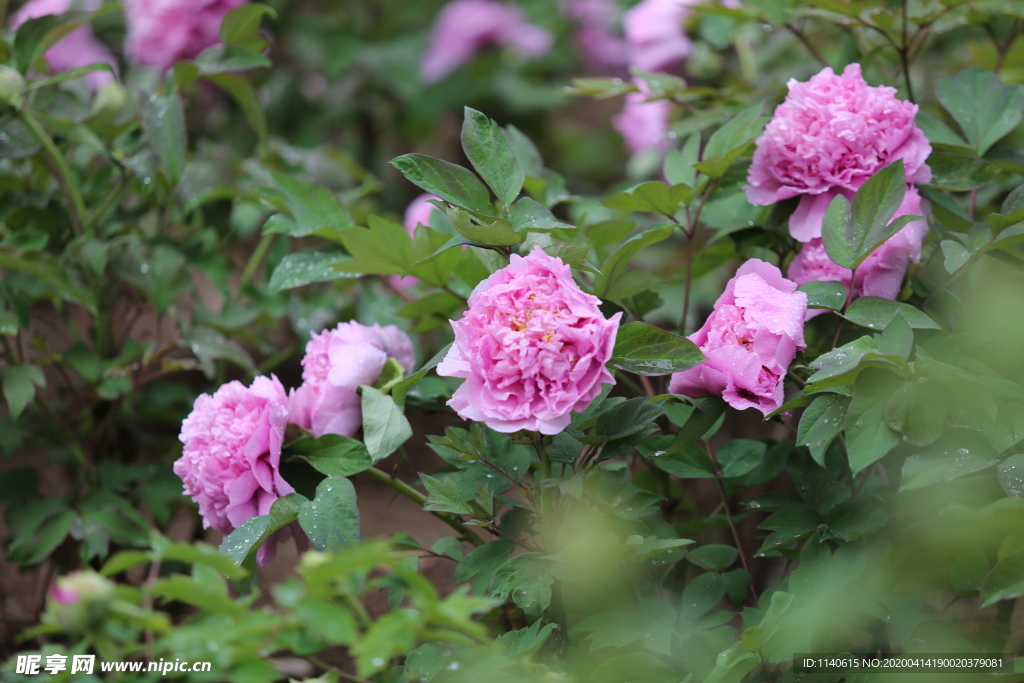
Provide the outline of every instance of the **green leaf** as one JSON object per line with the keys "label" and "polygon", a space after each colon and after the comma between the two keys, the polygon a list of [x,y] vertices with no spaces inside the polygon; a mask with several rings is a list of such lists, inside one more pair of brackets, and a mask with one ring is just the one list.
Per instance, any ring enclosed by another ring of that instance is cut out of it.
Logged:
{"label": "green leaf", "polygon": [[974,596],[979,594],[985,578],[992,568],[991,562],[983,551],[976,550],[965,552],[956,559],[951,566],[950,571],[951,582],[958,597]]}
{"label": "green leaf", "polygon": [[15,67],[22,73],[27,73],[40,57],[50,48],[71,33],[94,19],[117,9],[113,6],[108,6],[95,12],[68,12],[61,14],[51,14],[29,19],[18,27],[13,43]]}
{"label": "green leaf", "polygon": [[913,220],[920,220],[921,216],[904,216],[889,222],[902,202],[906,191],[905,171],[902,160],[897,160],[876,173],[859,188],[850,207],[844,196],[838,194],[828,208],[823,223],[822,240],[829,258],[842,267],[854,269],[884,242]]}
{"label": "green leaf", "polygon": [[506,209],[512,205],[522,188],[525,180],[525,176],[506,138],[497,124],[480,112],[465,106],[461,138],[463,150],[475,169],[493,191]]}
{"label": "green leaf", "polygon": [[439,480],[421,473],[420,477],[423,485],[429,492],[423,510],[432,511],[449,512],[457,514],[472,515],[472,509],[459,490],[457,485],[449,477]]}
{"label": "green leaf", "polygon": [[532,656],[543,646],[554,629],[559,628],[556,623],[543,624],[543,619],[538,619],[531,627],[510,631],[500,635],[495,639],[495,643],[504,649],[507,656],[511,658]]}
{"label": "green leaf", "polygon": [[672,149],[667,152],[664,164],[663,173],[666,179],[673,185],[684,185],[692,187],[696,185],[697,171],[691,166],[698,161],[701,140],[698,132],[689,137],[681,150]]}
{"label": "green leaf", "polygon": [[354,225],[349,212],[329,190],[317,184],[299,177],[271,172],[271,176],[283,202],[297,223],[297,229],[293,236],[306,236],[324,228],[339,230]]}
{"label": "green leaf", "polygon": [[943,482],[948,482],[994,466],[999,462],[998,453],[983,434],[974,430],[957,427],[946,430],[941,439],[920,453],[907,458],[904,464],[900,490],[912,490]]}
{"label": "green leaf", "polygon": [[855,340],[821,355],[810,363],[810,367],[818,371],[807,380],[809,384],[841,376],[856,369],[867,354],[875,352],[876,348],[870,336],[862,336]]}
{"label": "green leaf", "polygon": [[913,381],[902,384],[888,399],[883,414],[886,424],[891,428],[904,434],[904,440],[918,446],[927,446],[938,440],[943,433],[949,409],[949,401],[944,387],[936,381],[926,378],[919,378]]}
{"label": "green leaf", "polygon": [[847,294],[845,288],[841,283],[833,281],[810,281],[799,287],[798,291],[805,292],[808,296],[808,307],[813,308],[840,311],[846,303]]}
{"label": "green leaf", "polygon": [[594,436],[581,436],[576,438],[583,443],[602,443],[612,440],[623,438],[640,432],[666,411],[662,405],[650,402],[646,397],[638,397],[615,403],[600,413],[595,420]]}
{"label": "green leaf", "polygon": [[744,153],[755,138],[759,136],[769,118],[760,116],[764,104],[759,102],[742,111],[715,132],[706,145],[701,162],[693,165],[697,170],[715,179],[723,177],[734,161]]}
{"label": "green leaf", "polygon": [[584,263],[590,249],[587,245],[568,242],[553,238],[550,234],[541,232],[530,232],[527,237],[519,248],[520,254],[529,254],[535,246],[540,246],[545,253],[556,258],[573,267],[595,272]]}
{"label": "green leaf", "polygon": [[643,652],[635,652],[616,656],[604,660],[590,673],[589,680],[595,683],[621,683],[626,680],[632,683],[679,683],[681,676],[673,667],[651,654]]}
{"label": "green leaf", "polygon": [[671,420],[680,427],[669,453],[681,449],[701,438],[708,438],[709,430],[715,429],[724,415],[726,404],[721,398],[713,397],[702,399],[690,399],[693,405],[689,406],[685,404],[666,404],[666,409]]}
{"label": "green leaf", "polygon": [[823,522],[817,511],[805,504],[797,504],[788,506],[773,514],[758,527],[775,532],[767,537],[755,556],[761,556],[768,551],[789,543],[806,538],[815,532]]}
{"label": "green leaf", "polygon": [[876,330],[883,330],[890,324],[898,313],[902,315],[913,329],[940,329],[939,325],[926,314],[909,304],[878,297],[860,297],[851,303],[844,316],[848,320],[856,324]]}
{"label": "green leaf", "polygon": [[271,275],[268,287],[271,294],[320,282],[359,277],[359,273],[342,272],[333,267],[337,263],[351,260],[345,251],[337,247],[324,247],[304,250],[286,255],[278,264]]}
{"label": "green leaf", "polygon": [[38,366],[25,364],[18,366],[7,366],[2,369],[3,377],[3,396],[7,403],[7,409],[14,420],[18,418],[36,395],[36,386],[42,388],[46,386],[46,377]]}
{"label": "green leaf", "polygon": [[283,497],[274,502],[268,514],[251,518],[224,538],[218,550],[241,566],[252,566],[257,550],[270,535],[297,519],[299,509],[305,498],[295,493]]}
{"label": "green leaf", "polygon": [[509,124],[505,127],[504,132],[510,147],[515,155],[519,167],[529,176],[539,177],[543,170],[543,161],[539,152],[531,140],[514,125]]}
{"label": "green leaf", "polygon": [[999,168],[991,163],[971,156],[944,152],[934,152],[928,157],[928,162],[933,174],[932,179],[927,183],[928,187],[951,191],[969,191],[979,188],[993,179],[999,172]]}
{"label": "green leaf", "polygon": [[717,572],[724,571],[734,564],[738,558],[739,552],[737,548],[728,545],[710,544],[693,549],[689,552],[686,558],[690,562]]}
{"label": "green leaf", "polygon": [[184,169],[188,147],[188,142],[184,111],[178,92],[175,90],[166,95],[154,92],[140,92],[139,108],[143,130],[147,140],[162,164],[172,187],[176,186],[180,180]]}
{"label": "green leaf", "polygon": [[999,464],[997,471],[997,478],[1006,495],[1019,498],[1024,497],[1024,454],[1017,453],[1008,457]]}
{"label": "green leaf", "polygon": [[511,224],[516,232],[533,231],[549,231],[557,229],[575,229],[572,225],[559,221],[548,208],[529,197],[522,197],[512,206],[511,217]]}
{"label": "green leaf", "polygon": [[3,384],[2,391],[12,418],[17,419],[35,396],[37,386],[41,388],[46,387],[46,379],[41,369],[37,366],[28,364],[8,366],[3,368]]}
{"label": "green leaf", "polygon": [[955,272],[965,265],[971,256],[971,252],[959,242],[955,240],[943,240],[940,244],[940,248],[944,256],[944,266],[947,272],[951,274]]}
{"label": "green leaf", "polygon": [[84,67],[65,71],[44,79],[32,81],[30,89],[34,90],[55,85],[86,76],[90,73],[100,71],[104,71],[116,75],[111,65],[105,62],[98,62]]}
{"label": "green leaf", "polygon": [[618,330],[614,350],[609,363],[613,367],[643,375],[665,375],[686,370],[695,366],[706,359],[697,346],[688,339],[643,322],[633,322],[620,326]]}
{"label": "green leaf", "polygon": [[356,492],[350,480],[340,476],[329,476],[317,486],[315,498],[302,504],[298,511],[297,518],[300,525],[314,546],[321,550],[333,551],[356,544],[360,538],[360,515],[356,500]]}
{"label": "green leaf", "polygon": [[406,395],[409,389],[417,382],[425,377],[428,372],[439,364],[446,357],[451,347],[450,343],[442,349],[429,361],[417,371],[394,386],[391,391],[391,395],[394,401],[400,406],[404,406]]}
{"label": "green leaf", "polygon": [[1014,190],[1008,195],[1001,208],[1002,214],[990,214],[987,218],[989,224],[994,231],[999,231],[1021,222],[1024,221],[1024,184]]}
{"label": "green leaf", "polygon": [[494,540],[486,543],[476,548],[466,555],[456,568],[454,576],[456,583],[462,583],[481,575],[485,576],[488,583],[494,571],[508,560],[517,546],[515,542],[504,540]]}
{"label": "green leaf", "polygon": [[209,327],[201,326],[193,329],[190,334],[181,338],[180,345],[191,350],[198,360],[203,371],[211,379],[215,373],[215,361],[223,359],[231,362],[252,374],[256,374],[256,369],[254,361],[245,349],[236,342],[226,337],[219,332]]}
{"label": "green leaf", "polygon": [[[240,46],[231,46],[223,44],[219,44],[207,48],[195,58],[194,65],[200,69],[197,75],[234,74],[258,68],[272,67],[272,63],[268,57],[255,50]],[[244,77],[240,77],[242,81],[249,82]]]}
{"label": "green leaf", "polygon": [[1024,548],[1021,548],[1001,559],[992,569],[985,578],[981,586],[981,599],[979,607],[985,608],[1001,600],[1013,599],[1024,595]]}
{"label": "green leaf", "polygon": [[480,215],[494,217],[495,211],[491,203],[487,189],[473,173],[463,167],[420,154],[406,154],[389,162],[394,166],[412,183],[450,203]]}
{"label": "green leaf", "polygon": [[488,246],[513,246],[524,241],[527,236],[523,233],[516,232],[510,222],[504,219],[496,219],[488,225],[479,225],[472,221],[468,213],[457,208],[449,207],[446,213],[453,226],[459,234],[477,244]]}
{"label": "green leaf", "polygon": [[340,238],[345,248],[352,256],[352,260],[339,262],[334,266],[338,270],[344,272],[386,275],[404,275],[417,261],[412,241],[402,225],[373,216],[369,216],[369,229],[354,227],[345,228],[340,231]]}
{"label": "green leaf", "polygon": [[757,468],[763,461],[768,448],[763,442],[743,439],[736,439],[721,445],[715,453],[724,478],[740,477]]}
{"label": "green leaf", "polygon": [[[646,247],[669,238],[675,229],[675,224],[656,224],[630,238],[601,265],[601,274],[595,278],[595,293],[602,298],[611,298],[611,295],[626,296],[632,294],[623,294],[624,287],[628,282],[628,265],[637,252]],[[640,272],[649,275],[645,270]],[[641,289],[632,293],[639,293]]]}
{"label": "green leaf", "polygon": [[648,181],[635,186],[614,197],[603,199],[602,204],[608,208],[643,212],[658,213],[668,216],[672,216],[681,204],[687,204],[693,196],[694,191],[691,187],[684,185],[677,185],[670,187],[664,183],[657,181]]}
{"label": "green leaf", "polygon": [[402,410],[391,397],[369,386],[362,386],[361,404],[363,416],[363,427],[364,441],[370,456],[374,464],[394,452],[412,436],[412,429]]}
{"label": "green leaf", "polygon": [[837,394],[826,393],[818,396],[804,412],[801,417],[797,435],[796,445],[808,447],[814,461],[824,468],[825,451],[833,439],[842,431],[846,414],[850,403],[850,397]]}
{"label": "green leaf", "polygon": [[709,455],[701,448],[694,445],[690,445],[678,450],[665,452],[659,455],[652,454],[651,461],[655,466],[663,471],[681,478],[712,478],[716,476],[716,468]]}
{"label": "green leaf", "polygon": [[247,46],[260,36],[261,23],[264,16],[276,19],[278,14],[272,7],[263,4],[253,3],[235,8],[226,15],[222,21],[219,31],[220,38],[223,43],[230,46]]}
{"label": "green leaf", "polygon": [[899,434],[887,426],[883,418],[884,408],[894,389],[895,376],[878,370],[863,373],[858,377],[853,397],[848,408],[845,423],[847,453],[852,474],[856,474],[883,457],[901,440]]}
{"label": "green leaf", "polygon": [[285,445],[285,455],[301,457],[308,462],[318,471],[325,475],[339,477],[349,477],[364,471],[372,466],[373,462],[365,445],[356,439],[336,434],[327,434],[318,438],[305,436]]}
{"label": "green leaf", "polygon": [[967,68],[952,78],[939,77],[936,91],[938,99],[958,123],[971,146],[981,156],[995,143],[1019,125],[1024,118],[1024,84],[1004,85],[994,72],[978,68]]}
{"label": "green leaf", "polygon": [[213,83],[228,93],[240,107],[247,120],[261,141],[265,143],[267,136],[267,125],[263,106],[251,81],[243,76],[233,73],[222,73],[220,74],[203,74],[203,78]]}

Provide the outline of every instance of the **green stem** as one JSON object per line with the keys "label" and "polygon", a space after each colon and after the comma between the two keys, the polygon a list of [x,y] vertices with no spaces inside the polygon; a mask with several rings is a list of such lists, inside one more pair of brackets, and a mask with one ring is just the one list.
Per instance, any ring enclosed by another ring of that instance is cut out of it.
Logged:
{"label": "green stem", "polygon": [[[426,497],[404,482],[374,467],[370,467],[365,473],[391,487],[398,492],[421,506],[425,505]],[[464,538],[474,546],[481,546],[485,542],[473,531],[464,525],[457,515],[445,512],[431,511],[432,514],[452,528],[462,534]]]}
{"label": "green stem", "polygon": [[122,179],[114,191],[109,194],[103,201],[99,207],[88,217],[86,225],[94,230],[97,223],[121,197],[127,188],[127,183],[126,179],[122,177]]}
{"label": "green stem", "polygon": [[263,260],[273,241],[274,235],[263,235],[260,241],[253,252],[246,266],[241,275],[237,291],[240,293],[248,286],[254,276],[260,264]]}
{"label": "green stem", "polygon": [[743,568],[752,578],[750,585],[750,590],[755,608],[759,603],[759,597],[753,582],[753,577],[746,554],[745,546],[731,512],[722,477],[718,474],[719,470],[719,464],[714,452],[705,440],[703,444],[706,452],[714,464],[716,474],[715,478],[724,511],[736,545]]}
{"label": "green stem", "polygon": [[914,92],[912,87],[910,71],[910,48],[908,42],[908,4],[907,0],[902,0],[902,48],[899,50],[908,93],[908,98],[911,102],[915,102]]}
{"label": "green stem", "polygon": [[[41,143],[46,150],[55,166],[68,199],[68,209],[77,234],[82,234],[83,228],[83,218],[86,214],[85,205],[77,185],[74,181],[70,168],[65,158],[44,128],[39,123],[29,112],[22,111],[19,116]],[[95,236],[91,226],[86,226],[89,228],[87,234],[91,237]]]}

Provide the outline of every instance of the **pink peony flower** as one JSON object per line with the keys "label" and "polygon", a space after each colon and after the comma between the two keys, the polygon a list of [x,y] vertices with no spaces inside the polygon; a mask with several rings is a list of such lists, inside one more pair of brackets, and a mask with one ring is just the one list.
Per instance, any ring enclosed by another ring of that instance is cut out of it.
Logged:
{"label": "pink peony flower", "polygon": [[847,65],[841,77],[827,67],[805,83],[790,80],[788,97],[776,110],[772,119],[759,139],[748,176],[747,197],[753,205],[768,205],[791,197],[802,196],[800,204],[790,220],[790,230],[794,238],[807,242],[821,235],[821,221],[832,198],[838,193],[850,196],[869,178],[885,166],[899,159],[903,160],[908,184],[926,182],[932,177],[926,162],[932,148],[915,122],[918,105],[896,99],[894,87],[869,87],[862,77],[860,64]]}
{"label": "pink peony flower", "polygon": [[691,0],[644,0],[625,12],[623,24],[629,52],[630,65],[645,71],[662,71],[676,66],[692,53],[692,43],[686,34],[684,24],[692,12],[689,5],[696,4]]}
{"label": "pink peony flower", "polygon": [[572,278],[570,266],[537,247],[526,257],[512,255],[510,264],[479,284],[469,298],[469,308],[461,320],[452,321],[456,339],[445,359],[437,366],[438,375],[466,378],[448,403],[463,419],[485,422],[490,428],[502,432],[530,430],[557,435],[571,422],[570,412],[584,410],[600,392],[602,384],[615,382],[605,365],[611,356],[621,313],[606,319],[599,309],[600,299],[583,292]]}
{"label": "pink peony flower", "polygon": [[[821,238],[816,238],[805,244],[790,265],[787,276],[799,285],[812,281],[834,281],[842,283],[850,300],[862,296],[870,296],[895,299],[901,290],[904,276],[909,264],[920,262],[922,246],[928,230],[926,221],[913,221],[877,249],[857,268],[855,278],[853,272],[834,263],[827,256]],[[909,187],[900,206],[894,215],[893,220],[905,215],[922,215],[922,200],[916,188]],[[823,313],[826,309],[808,309],[807,319]]]}
{"label": "pink peony flower", "polygon": [[[116,70],[116,61],[111,52],[96,39],[88,26],[82,26],[69,34],[52,46],[45,54],[44,58],[52,72],[60,73],[85,67],[100,62],[106,63]],[[102,3],[100,0],[89,0],[76,3],[72,0],[30,0],[10,17],[10,28],[15,30],[28,20],[48,15],[60,15],[74,10],[85,11],[96,11]],[[114,76],[108,71],[94,71],[86,75],[85,79],[90,88],[94,91],[104,84],[114,80]]]}
{"label": "pink peony flower", "polygon": [[624,138],[631,153],[635,154],[649,150],[667,150],[671,143],[667,136],[672,110],[672,104],[665,100],[646,101],[649,96],[649,92],[645,82],[637,78],[636,84],[642,89],[638,92],[630,92],[625,95],[623,110],[613,118],[613,124]]}
{"label": "pink peony flower", "polygon": [[494,0],[454,0],[446,5],[438,15],[433,26],[430,45],[421,65],[421,77],[428,83],[436,82],[470,60],[481,50],[489,46],[496,45],[510,48],[526,56],[538,56],[547,52],[551,47],[553,38],[546,30],[526,22],[520,8]]}
{"label": "pink peony flower", "polygon": [[695,367],[672,376],[670,391],[694,397],[720,395],[736,409],[756,408],[766,415],[779,407],[784,399],[783,379],[797,351],[805,347],[803,330],[807,304],[807,294],[796,291],[797,284],[784,278],[778,268],[761,260],[750,259],[740,267],[714,306],[714,310],[700,330],[689,337],[708,358]]}
{"label": "pink peony flower", "polygon": [[197,56],[204,50],[220,42],[219,29],[224,17],[232,10],[245,4],[247,0],[126,0],[125,9],[127,23],[126,52],[129,59],[138,64],[161,70],[169,70],[177,61],[191,59]]}
{"label": "pink peony flower", "polygon": [[[183,455],[174,463],[173,470],[184,482],[185,493],[198,503],[205,527],[228,533],[253,517],[266,514],[277,499],[295,491],[282,477],[279,470],[283,438],[288,421],[288,397],[277,377],[257,377],[249,388],[235,380],[223,385],[212,395],[205,394],[197,397],[192,411],[183,423],[179,439],[184,444]],[[258,557],[261,564],[270,563],[276,551],[276,542],[267,541],[260,549]]]}
{"label": "pink peony flower", "polygon": [[395,358],[407,373],[413,372],[413,354],[411,341],[405,333],[396,327],[375,325],[368,327],[355,322],[339,323],[335,329],[312,334],[303,359],[303,385],[290,396],[291,422],[311,431],[317,438],[326,434],[354,436],[362,426],[361,399],[355,390],[362,385],[371,385],[377,380],[389,357]]}

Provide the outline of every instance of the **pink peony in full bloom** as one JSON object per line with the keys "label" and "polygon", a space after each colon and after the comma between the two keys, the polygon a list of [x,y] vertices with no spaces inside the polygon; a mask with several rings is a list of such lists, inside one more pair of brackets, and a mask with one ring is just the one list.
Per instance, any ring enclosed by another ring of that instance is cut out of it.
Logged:
{"label": "pink peony in full bloom", "polygon": [[389,357],[395,358],[407,373],[412,373],[414,360],[411,341],[405,333],[393,325],[383,327],[377,324],[368,327],[355,322],[340,323],[335,329],[312,334],[303,359],[303,385],[290,395],[291,422],[311,431],[317,438],[326,434],[354,436],[362,425],[361,399],[356,390],[360,385],[371,385],[377,380]]}
{"label": "pink peony in full bloom", "polygon": [[452,0],[440,11],[433,26],[430,45],[421,65],[420,75],[426,83],[436,82],[470,60],[482,49],[496,45],[510,48],[526,56],[540,56],[552,47],[553,39],[549,32],[526,21],[520,8],[494,0]]}
{"label": "pink peony in full bloom", "polygon": [[665,100],[646,101],[650,94],[645,81],[637,79],[636,83],[640,88],[640,92],[630,92],[625,95],[623,111],[613,117],[613,124],[624,138],[631,153],[635,154],[650,150],[666,150],[671,146],[671,142],[667,137],[672,111],[672,104]]}
{"label": "pink peony in full bloom", "polygon": [[850,197],[869,177],[896,160],[904,161],[907,182],[914,184],[929,181],[932,172],[926,163],[931,148],[923,133],[915,124],[917,105],[896,99],[896,89],[884,86],[871,87],[863,80],[859,63],[847,66],[840,77],[827,67],[806,82],[788,81],[789,93],[758,140],[748,177],[747,196],[753,205],[768,205],[788,198],[801,196],[800,204],[790,219],[790,232],[795,239],[806,242],[821,236],[821,223],[830,202],[839,192]]}
{"label": "pink peony in full bloom", "polygon": [[[915,221],[908,224],[866,258],[857,269],[853,278],[853,272],[834,263],[827,256],[821,238],[816,238],[805,244],[788,269],[787,276],[799,285],[812,281],[834,281],[842,283],[850,300],[862,296],[868,296],[895,299],[901,290],[904,277],[909,264],[920,262],[922,246],[928,230],[926,221]],[[923,215],[922,200],[916,188],[909,187],[900,206],[894,215],[893,220],[906,215]],[[823,313],[825,309],[808,309],[807,319]]]}
{"label": "pink peony in full bloom", "polygon": [[688,338],[701,349],[707,359],[691,369],[673,375],[669,391],[695,397],[720,395],[736,409],[756,408],[766,415],[779,407],[784,399],[783,379],[797,351],[805,347],[803,330],[807,304],[807,294],[796,291],[797,284],[784,278],[778,268],[757,258],[744,263],[730,281],[702,328]]}
{"label": "pink peony in full bloom", "polygon": [[232,10],[246,4],[246,0],[126,0],[125,9],[127,24],[126,53],[131,62],[161,70],[169,70],[177,61],[195,58],[204,50],[220,42],[219,30],[224,17]]}
{"label": "pink peony in full bloom", "polygon": [[[82,26],[61,39],[46,52],[44,58],[51,71],[58,73],[79,69],[100,62],[106,63],[116,70],[116,61],[111,52],[96,39],[88,26]],[[58,15],[73,11],[94,11],[99,9],[102,0],[87,0],[79,2],[72,0],[30,0],[10,17],[10,27],[15,30],[26,21],[48,15]],[[93,91],[114,79],[113,75],[106,71],[94,71],[86,75],[85,80]]]}
{"label": "pink peony in full bloom", "polygon": [[[249,388],[235,380],[223,385],[212,395],[205,394],[197,397],[192,411],[183,422],[179,439],[184,444],[183,455],[174,463],[173,470],[184,482],[185,493],[197,502],[205,527],[228,533],[253,517],[266,514],[277,499],[295,491],[282,477],[279,468],[285,430],[288,423],[288,397],[277,377],[256,377]],[[270,563],[276,551],[276,542],[267,541],[260,549],[258,559],[263,564]]]}
{"label": "pink peony in full bloom", "polygon": [[466,378],[448,403],[463,419],[481,421],[500,433],[528,430],[557,435],[570,423],[572,411],[584,410],[601,391],[602,384],[615,382],[605,366],[612,353],[621,313],[606,319],[599,309],[600,299],[583,292],[572,278],[570,266],[536,247],[527,257],[512,255],[510,264],[480,283],[469,297],[469,307],[462,319],[452,322],[456,340],[444,360],[437,366],[438,375]]}

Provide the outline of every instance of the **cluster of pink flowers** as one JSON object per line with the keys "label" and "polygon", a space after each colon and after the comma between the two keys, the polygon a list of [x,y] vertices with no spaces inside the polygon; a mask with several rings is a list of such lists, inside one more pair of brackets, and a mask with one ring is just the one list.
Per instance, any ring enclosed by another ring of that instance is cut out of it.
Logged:
{"label": "cluster of pink flowers", "polygon": [[778,267],[753,258],[742,265],[714,306],[713,311],[700,330],[689,337],[701,350],[708,359],[690,369],[673,375],[670,387],[671,392],[697,397],[720,395],[736,409],[755,408],[768,415],[783,403],[783,386],[785,374],[797,351],[805,348],[803,329],[808,297],[797,289],[797,284],[783,277]]}
{"label": "cluster of pink flowers", "polygon": [[[126,57],[133,63],[162,70],[170,69],[177,61],[197,57],[203,50],[219,43],[219,28],[224,17],[232,10],[245,4],[248,0],[125,0],[127,31],[125,46]],[[83,26],[70,33],[51,47],[45,54],[45,59],[52,72],[65,72],[102,62],[110,64],[116,70],[116,60],[110,50],[97,40],[88,26]],[[49,15],[60,15],[74,10],[95,11],[102,5],[102,0],[30,0],[10,18],[10,28],[16,29],[27,20]],[[93,91],[114,78],[108,71],[94,71],[85,77]]]}
{"label": "cluster of pink flowers", "polygon": [[466,378],[448,403],[463,419],[481,421],[500,433],[528,430],[557,435],[569,425],[572,411],[582,411],[601,391],[602,385],[615,383],[605,365],[612,355],[621,312],[606,319],[599,309],[600,299],[583,292],[573,279],[568,265],[537,247],[527,257],[512,255],[510,264],[480,283],[470,296],[464,318],[452,322],[456,340],[437,369],[438,375]]}
{"label": "cluster of pink flowers", "polygon": [[[337,328],[312,335],[303,360],[303,385],[289,395],[276,377],[257,377],[248,388],[236,380],[221,386],[213,395],[199,395],[178,436],[183,444],[183,455],[174,464],[174,472],[183,480],[185,494],[196,500],[205,527],[228,533],[255,516],[267,514],[276,500],[295,491],[279,472],[285,429],[293,423],[319,436],[330,433],[354,437],[361,425],[361,410],[357,387],[375,382],[389,357],[397,360],[406,372],[411,372],[413,361],[411,340],[395,326],[364,326],[353,322],[339,324]],[[274,558],[278,541],[293,533],[298,543],[305,537],[289,525],[261,546],[257,559],[263,565]]]}
{"label": "cluster of pink flowers", "polygon": [[526,56],[538,56],[548,52],[554,40],[549,32],[526,21],[520,8],[495,0],[453,0],[444,7],[438,15],[433,26],[430,45],[421,65],[420,73],[423,80],[428,83],[436,82],[469,61],[481,50],[490,46],[500,46],[509,48]]}
{"label": "cluster of pink flowers", "polygon": [[927,227],[922,220],[909,224],[877,250],[853,273],[829,260],[820,241],[824,214],[837,194],[852,199],[858,187],[882,168],[901,159],[909,185],[903,202],[894,217],[922,214],[921,199],[913,184],[929,181],[932,173],[926,163],[932,148],[915,122],[917,105],[897,99],[895,88],[870,86],[864,81],[859,64],[849,64],[840,77],[827,67],[805,83],[790,80],[788,98],[779,106],[758,142],[748,177],[747,196],[752,205],[766,205],[797,196],[801,199],[789,222],[791,236],[806,244],[790,266],[788,275],[800,285],[813,280],[841,281],[850,298],[867,295],[894,298],[898,295],[908,264],[919,261]]}

